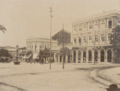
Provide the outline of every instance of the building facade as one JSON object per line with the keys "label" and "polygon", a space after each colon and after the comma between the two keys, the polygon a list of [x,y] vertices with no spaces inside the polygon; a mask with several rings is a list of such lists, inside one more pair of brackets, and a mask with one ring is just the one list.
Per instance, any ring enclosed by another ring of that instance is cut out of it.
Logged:
{"label": "building facade", "polygon": [[72,24],[72,29],[71,40],[73,44],[72,51],[72,62],[75,63],[103,63],[113,62],[114,58],[114,52],[112,47],[110,43],[110,36],[112,32],[112,29],[116,27],[117,25],[117,23],[120,19],[120,12],[116,10],[113,10],[108,12],[96,15],[95,15],[91,17],[86,18],[75,21]]}
{"label": "building facade", "polygon": [[[36,52],[39,53],[40,50],[44,50],[45,48],[49,49],[50,47],[50,39],[44,38],[31,38],[26,40],[28,41],[26,42],[27,44],[27,50],[30,50],[34,52],[32,53]],[[51,40],[51,49],[53,50],[57,50],[57,46],[58,48],[57,43],[58,45],[57,41],[53,40]]]}

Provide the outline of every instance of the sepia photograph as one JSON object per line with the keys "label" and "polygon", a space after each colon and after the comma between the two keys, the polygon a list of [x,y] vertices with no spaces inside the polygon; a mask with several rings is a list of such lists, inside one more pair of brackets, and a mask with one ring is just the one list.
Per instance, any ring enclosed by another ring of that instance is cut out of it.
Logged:
{"label": "sepia photograph", "polygon": [[120,91],[120,0],[0,0],[0,91]]}

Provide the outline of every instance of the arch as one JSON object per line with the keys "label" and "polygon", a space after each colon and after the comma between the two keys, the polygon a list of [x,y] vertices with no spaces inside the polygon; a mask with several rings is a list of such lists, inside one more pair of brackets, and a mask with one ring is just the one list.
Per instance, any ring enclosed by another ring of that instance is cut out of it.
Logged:
{"label": "arch", "polygon": [[90,49],[88,52],[88,59],[91,63],[92,59],[92,51]]}
{"label": "arch", "polygon": [[80,63],[81,59],[81,52],[82,51],[78,50],[78,63]]}
{"label": "arch", "polygon": [[87,51],[83,50],[83,62],[86,62],[86,52]]}
{"label": "arch", "polygon": [[104,61],[105,53],[104,49],[101,49],[100,54],[101,52],[101,62],[104,62],[105,60]]}
{"label": "arch", "polygon": [[94,61],[98,62],[96,61],[98,61],[98,50],[96,48],[94,51]]}
{"label": "arch", "polygon": [[108,49],[107,52],[107,62],[112,62],[112,53],[111,49]]}
{"label": "arch", "polygon": [[76,63],[76,51],[74,49],[73,54],[73,63]]}

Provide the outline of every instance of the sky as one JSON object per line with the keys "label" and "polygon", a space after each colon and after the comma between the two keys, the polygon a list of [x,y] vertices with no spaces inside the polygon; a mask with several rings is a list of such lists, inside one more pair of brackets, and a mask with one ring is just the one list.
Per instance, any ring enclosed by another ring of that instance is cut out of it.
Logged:
{"label": "sky", "polygon": [[75,20],[89,16],[101,13],[105,11],[116,10],[120,10],[120,0],[0,0],[0,24],[7,28],[6,29],[8,30],[4,33],[1,31],[0,32],[0,46],[11,46],[16,47],[17,44],[19,47],[23,47],[26,46],[26,39],[33,37],[48,38],[50,38],[50,8],[51,6],[53,11],[52,13],[53,17],[52,18],[52,35],[53,35],[62,29],[64,23],[64,29],[70,32],[72,31],[72,22]]}

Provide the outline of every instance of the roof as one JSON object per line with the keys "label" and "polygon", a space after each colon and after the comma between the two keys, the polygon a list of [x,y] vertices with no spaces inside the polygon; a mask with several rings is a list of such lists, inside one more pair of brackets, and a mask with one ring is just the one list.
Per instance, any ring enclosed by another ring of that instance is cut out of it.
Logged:
{"label": "roof", "polygon": [[70,34],[72,34],[66,30],[62,29],[54,35],[51,37],[54,38],[60,34],[60,33],[64,32]]}
{"label": "roof", "polygon": [[74,21],[73,20],[73,24],[84,22],[90,21],[103,18],[110,16],[110,17],[113,16],[119,16],[120,18],[120,11],[116,10],[110,10],[112,11],[103,12],[98,14],[92,15],[94,16],[83,17]]}

